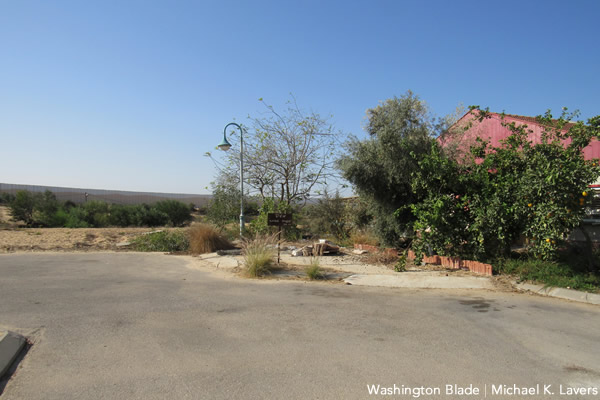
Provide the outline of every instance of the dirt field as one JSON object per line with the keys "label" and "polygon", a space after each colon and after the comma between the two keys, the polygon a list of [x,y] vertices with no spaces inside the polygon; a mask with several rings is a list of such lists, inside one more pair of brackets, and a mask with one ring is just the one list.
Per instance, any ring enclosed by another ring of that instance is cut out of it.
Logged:
{"label": "dirt field", "polygon": [[61,251],[122,250],[117,244],[127,242],[143,233],[153,231],[153,228],[80,228],[76,229],[64,228],[8,228],[0,230],[0,253],[19,251],[41,251],[48,250]]}
{"label": "dirt field", "polygon": [[8,208],[0,205],[0,253],[4,253],[20,251],[71,251],[126,250],[127,246],[119,246],[119,244],[130,242],[133,238],[142,234],[159,230],[170,230],[176,228],[121,228],[117,227],[113,228],[26,228],[13,221]]}

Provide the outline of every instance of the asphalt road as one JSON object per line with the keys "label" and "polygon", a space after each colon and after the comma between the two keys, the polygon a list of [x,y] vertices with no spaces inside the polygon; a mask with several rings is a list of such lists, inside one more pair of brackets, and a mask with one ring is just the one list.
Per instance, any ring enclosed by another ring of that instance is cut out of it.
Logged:
{"label": "asphalt road", "polygon": [[[559,394],[575,387],[600,388],[600,307],[522,294],[469,290],[416,290],[358,287],[338,284],[246,280],[218,275],[191,258],[137,253],[88,253],[72,254],[42,253],[0,255],[0,326],[28,335],[34,343],[0,397],[6,399],[365,399],[370,397],[367,385],[381,385],[380,388],[421,388],[394,397],[412,399],[419,390],[441,391],[439,395],[421,395],[421,399],[485,398],[517,399],[513,387],[527,388],[545,384],[553,395],[540,394],[526,398],[573,399],[593,399],[599,396]],[[479,395],[459,396],[446,392],[446,384],[480,389]],[[492,394],[501,385],[506,385],[509,395]]]}

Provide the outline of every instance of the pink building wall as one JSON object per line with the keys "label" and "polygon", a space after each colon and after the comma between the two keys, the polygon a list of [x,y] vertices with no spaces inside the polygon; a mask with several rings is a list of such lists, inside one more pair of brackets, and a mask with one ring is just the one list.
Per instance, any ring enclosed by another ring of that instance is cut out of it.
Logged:
{"label": "pink building wall", "polygon": [[[490,113],[491,118],[487,118],[480,122],[475,120],[473,113],[469,112],[462,117],[454,126],[459,129],[465,128],[469,122],[473,125],[462,134],[455,136],[460,138],[460,143],[455,143],[463,151],[468,152],[470,146],[475,143],[475,139],[478,137],[489,142],[491,146],[496,147],[500,146],[500,142],[510,136],[511,132],[508,128],[502,126],[502,122],[507,123],[515,122],[516,125],[527,125],[527,129],[532,131],[529,136],[530,140],[533,144],[541,143],[541,138],[543,131],[543,127],[535,122],[534,118],[505,115],[503,121],[500,114],[494,113]],[[600,158],[600,142],[594,139],[589,146],[584,149],[584,158],[588,160]],[[455,142],[455,137],[440,137],[440,143],[445,146]],[[564,141],[565,147],[572,141],[569,139]]]}

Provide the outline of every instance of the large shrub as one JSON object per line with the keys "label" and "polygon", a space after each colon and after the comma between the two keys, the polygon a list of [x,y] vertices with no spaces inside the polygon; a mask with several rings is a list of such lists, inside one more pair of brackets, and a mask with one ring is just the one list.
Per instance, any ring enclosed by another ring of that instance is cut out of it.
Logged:
{"label": "large shrub", "polygon": [[[412,189],[422,200],[409,206],[415,217],[414,229],[420,232],[413,245],[417,253],[431,251],[445,255],[455,255],[482,260],[489,260],[510,255],[510,246],[522,235],[527,238],[532,254],[546,260],[555,258],[558,250],[572,231],[580,224],[592,196],[587,188],[600,174],[599,162],[583,160],[583,149],[599,132],[600,118],[592,118],[587,125],[578,122],[566,132],[562,130],[568,118],[564,115],[555,121],[549,113],[539,120],[547,127],[541,143],[534,144],[529,141],[526,126],[505,123],[512,133],[501,146],[493,148],[482,142],[472,148],[472,160],[459,162],[447,156],[434,144],[430,153],[420,158],[418,171],[413,175]],[[482,111],[479,118],[486,118],[486,113]],[[565,144],[564,139],[571,139],[571,144]]]}
{"label": "large shrub", "polygon": [[317,203],[306,206],[303,211],[305,215],[306,222],[311,233],[319,235],[331,235],[340,240],[346,240],[350,235],[352,219],[348,213],[348,207],[345,200],[336,192],[335,196],[330,196],[326,191],[322,198],[318,199]]}
{"label": "large shrub", "polygon": [[232,249],[233,245],[225,238],[212,226],[208,224],[195,224],[190,227],[188,233],[191,253],[196,254],[201,254],[214,252],[218,250],[223,250]]}
{"label": "large shrub", "polygon": [[190,210],[190,206],[176,200],[171,200],[167,200],[159,201],[154,206],[158,211],[163,213],[167,215],[169,219],[169,223],[173,226],[182,226],[191,221],[192,217]]}
{"label": "large shrub", "polygon": [[425,102],[409,91],[404,96],[387,100],[374,108],[367,110],[368,121],[366,127],[369,137],[365,140],[352,139],[346,144],[347,152],[339,161],[338,165],[345,179],[352,183],[357,192],[369,206],[369,214],[374,216],[373,226],[381,240],[387,245],[399,246],[403,237],[411,236],[411,228],[415,218],[410,209],[405,207],[421,200],[411,189],[411,174],[418,169],[418,159],[411,155],[426,155],[429,151],[432,138],[436,133],[436,127]]}
{"label": "large shrub", "polygon": [[139,236],[133,240],[133,248],[139,251],[158,252],[184,252],[188,250],[189,246],[189,241],[185,233],[178,231],[162,231]]}
{"label": "large shrub", "polygon": [[277,201],[271,198],[265,198],[260,208],[259,214],[251,223],[250,229],[256,234],[267,235],[272,233],[279,228],[268,225],[268,213],[287,213],[292,214],[292,225],[283,227],[283,232],[286,239],[291,240],[299,239],[300,233],[297,224],[298,213],[296,211],[294,206],[282,201]]}
{"label": "large shrub", "polygon": [[14,199],[10,204],[10,209],[12,216],[15,221],[24,221],[27,225],[31,225],[33,222],[33,216],[35,204],[35,199],[32,193],[28,191],[24,191],[20,190],[22,191],[17,191]]}

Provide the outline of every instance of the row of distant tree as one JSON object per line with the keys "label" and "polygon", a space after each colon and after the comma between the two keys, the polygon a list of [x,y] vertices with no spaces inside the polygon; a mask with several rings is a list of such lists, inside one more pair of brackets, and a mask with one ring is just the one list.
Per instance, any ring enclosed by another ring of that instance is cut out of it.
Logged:
{"label": "row of distant tree", "polygon": [[29,226],[78,228],[82,227],[133,226],[183,226],[193,219],[191,213],[193,206],[174,200],[164,200],[153,204],[125,205],[112,204],[95,200],[80,204],[76,204],[70,201],[62,202],[57,199],[55,194],[49,191],[41,193],[34,193],[27,191],[17,191],[16,196],[5,193],[0,196],[0,201],[9,206],[13,219],[17,221],[22,221]]}

